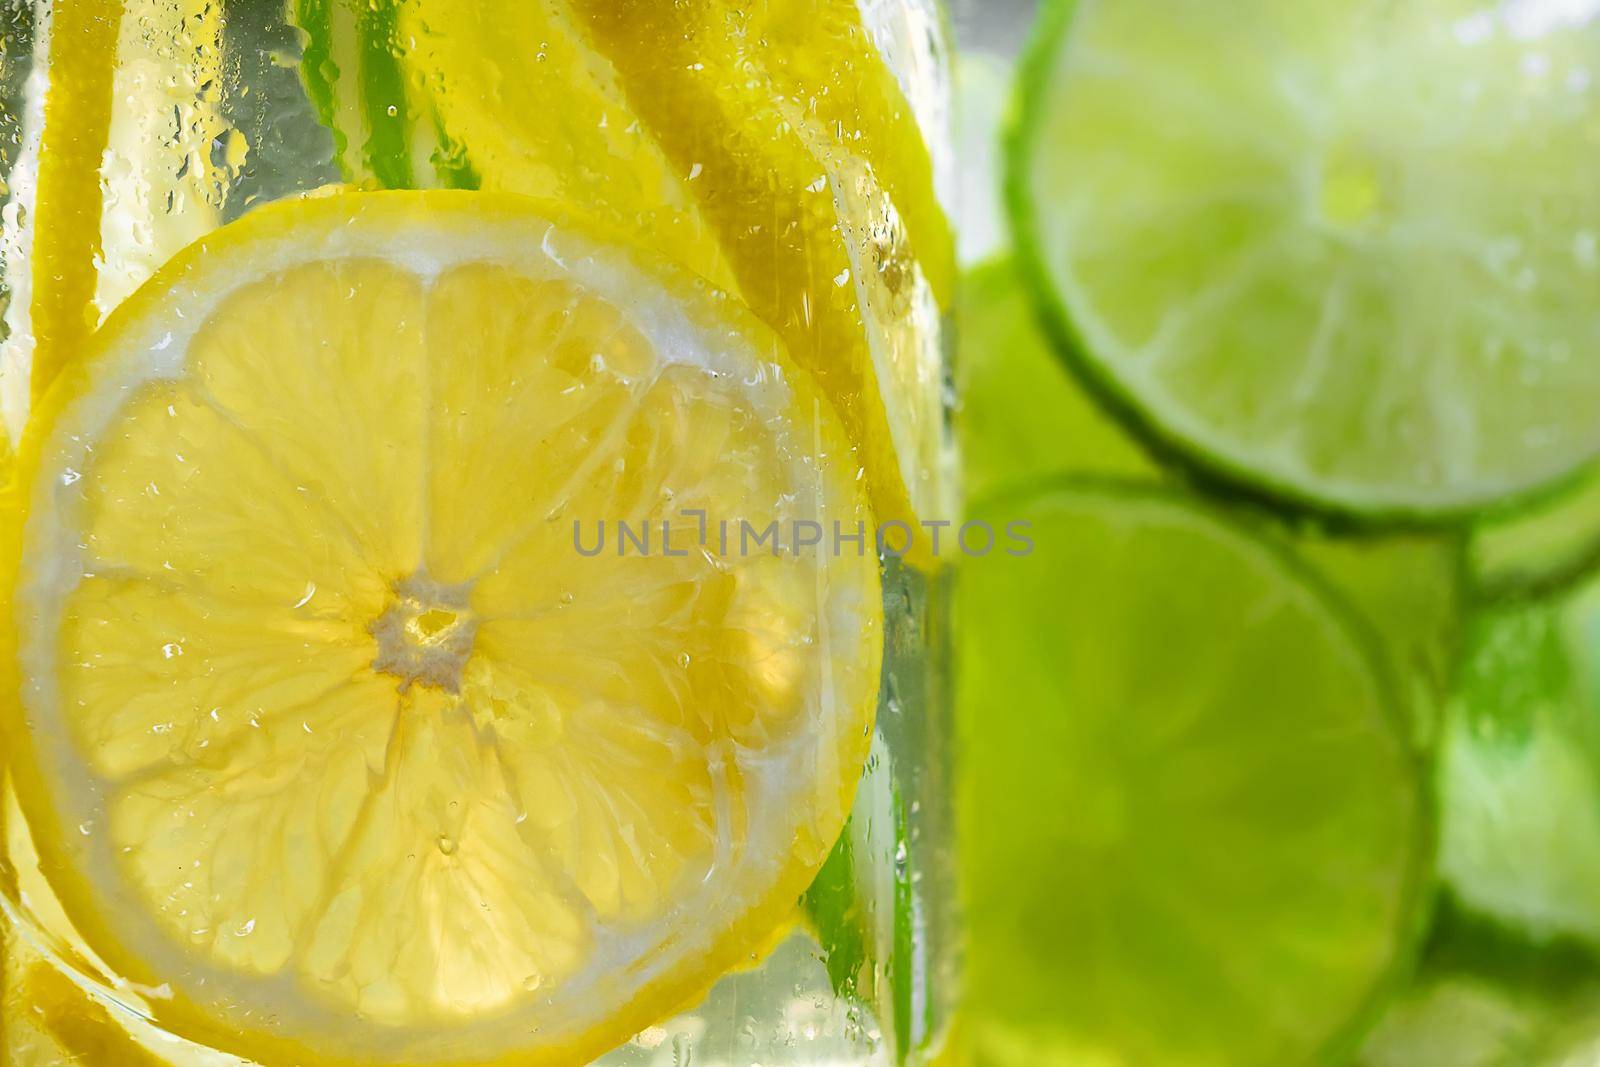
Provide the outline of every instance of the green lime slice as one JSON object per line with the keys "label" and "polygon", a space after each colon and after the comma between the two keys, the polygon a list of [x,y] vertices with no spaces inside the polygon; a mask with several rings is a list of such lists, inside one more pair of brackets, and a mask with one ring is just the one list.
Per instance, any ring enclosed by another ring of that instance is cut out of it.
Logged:
{"label": "green lime slice", "polygon": [[1448,906],[1442,909],[1422,971],[1410,988],[1393,1000],[1365,1043],[1355,1067],[1587,1067],[1600,1061],[1600,971],[1593,956],[1570,944],[1554,949],[1519,939],[1506,930]]}
{"label": "green lime slice", "polygon": [[1450,703],[1437,768],[1441,822],[1439,867],[1443,880],[1461,904],[1537,939],[1573,937],[1600,947],[1600,583],[1592,583],[1556,600],[1507,606],[1484,613],[1471,625],[1456,693]]}
{"label": "green lime slice", "polygon": [[1222,10],[1211,0],[1052,0],[1024,72],[1024,102],[1011,147],[1010,196],[1022,256],[1084,371],[1142,430],[1210,472],[1298,504],[1371,518],[1443,519],[1539,490],[1600,452],[1600,181],[1599,19],[1530,3],[1480,7],[1442,0],[1397,4],[1381,0],[1233,0]]}
{"label": "green lime slice", "polygon": [[[1005,488],[1060,474],[1091,474],[1146,481],[1170,480],[1174,472],[1159,465],[1120,422],[1105,412],[1068,371],[1040,325],[1031,296],[1014,261],[1002,258],[967,273],[961,284],[958,369],[961,387],[957,418],[967,490],[973,499],[982,499]],[[1419,746],[1431,746],[1449,685],[1459,633],[1463,582],[1460,537],[1416,531],[1393,532],[1380,537],[1328,533],[1310,523],[1281,530],[1301,554],[1358,609],[1382,639],[1387,660],[1402,688]],[[1265,519],[1239,501],[1238,515]]]}
{"label": "green lime slice", "polygon": [[1541,996],[1469,975],[1443,975],[1421,983],[1393,1006],[1366,1043],[1357,1067],[1581,1067],[1600,1061],[1600,987],[1590,984],[1585,990],[1558,998]]}
{"label": "green lime slice", "polygon": [[1468,550],[1473,583],[1480,594],[1491,597],[1553,592],[1600,567],[1600,467],[1594,467],[1540,504],[1482,522],[1473,533]]}
{"label": "green lime slice", "polygon": [[1358,1064],[1367,1067],[1530,1067],[1540,1041],[1542,1014],[1509,992],[1483,980],[1467,976],[1448,976],[1418,985],[1392,1007],[1366,1043]]}
{"label": "green lime slice", "polygon": [[[1418,931],[1428,821],[1421,779],[1393,693],[1365,638],[1330,592],[1271,543],[1164,490],[1061,481],[1029,495],[999,498],[975,513],[1002,534],[1000,548],[965,562],[958,578],[958,707],[965,778],[961,801],[969,931],[967,1030],[979,1063],[1284,1066],[1353,1039]],[[1032,539],[1032,553],[1021,551],[1010,530]]]}

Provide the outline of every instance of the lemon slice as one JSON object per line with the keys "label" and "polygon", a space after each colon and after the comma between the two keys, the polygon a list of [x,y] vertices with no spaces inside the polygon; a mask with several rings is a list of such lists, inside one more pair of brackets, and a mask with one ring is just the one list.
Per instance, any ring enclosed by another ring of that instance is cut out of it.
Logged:
{"label": "lemon slice", "polygon": [[[911,198],[893,199],[892,190],[913,184],[895,170],[911,153],[874,148],[875,127],[865,101],[897,89],[887,74],[874,90],[861,51],[855,81],[868,80],[837,101],[792,55],[827,35],[817,29],[790,40],[784,28],[841,16],[785,4],[765,11],[715,0],[619,7],[604,0],[570,0],[585,29],[618,71],[632,104],[682,170],[694,175],[702,209],[720,234],[746,300],[787,342],[790,350],[838,406],[847,431],[858,446],[880,524],[905,523],[913,533],[908,556],[921,566],[932,566],[931,541],[919,524],[953,517],[955,484],[943,417],[938,280],[945,251],[925,256],[908,221]],[[898,532],[885,535],[892,545],[902,543]]]}
{"label": "lemon slice", "polygon": [[[897,0],[892,5],[860,0],[769,0],[761,5],[717,0],[694,0],[679,7],[693,14],[694,39],[703,46],[707,36],[720,36],[739,47],[723,55],[745,65],[757,58],[771,96],[793,121],[795,129],[824,158],[843,146],[871,170],[895,208],[906,239],[941,306],[950,304],[956,274],[954,236],[937,194],[934,157],[920,123],[927,121],[930,129],[943,119],[938,101],[924,99],[923,86],[939,85],[943,70],[932,76],[914,67],[944,60],[942,36],[934,15],[919,0]],[[720,66],[723,75],[752,70],[747,66]],[[702,64],[701,75],[719,69],[720,63]],[[901,38],[920,31],[920,39],[908,44]],[[683,140],[668,129],[663,140]],[[588,6],[588,0],[573,0],[575,8]]]}
{"label": "lemon slice", "polygon": [[31,304],[25,354],[8,353],[8,372],[30,382],[31,397],[39,397],[61,365],[82,346],[94,326],[93,302],[97,283],[95,260],[102,253],[100,167],[111,128],[116,48],[123,6],[106,0],[64,5],[38,33],[49,35],[35,57],[48,56],[49,83],[37,121],[41,122],[34,204],[28,220]]}
{"label": "lemon slice", "polygon": [[229,168],[211,157],[216,145],[230,158],[242,150],[243,138],[222,116],[222,11],[206,0],[127,0],[121,3],[91,2],[62,7],[35,27],[35,81],[23,106],[24,147],[14,172],[13,199],[20,209],[8,233],[4,282],[14,297],[4,312],[8,334],[0,348],[0,419],[19,436],[31,399],[45,392],[58,369],[82,350],[102,317],[183,246],[217,225]]}
{"label": "lemon slice", "polygon": [[[879,521],[907,524],[911,559],[931,566],[930,541],[919,522],[953,517],[955,480],[944,418],[939,316],[954,284],[950,230],[934,194],[933,165],[913,111],[852,0],[791,0],[753,7],[716,0],[629,6],[574,0],[520,7],[510,15],[460,0],[415,0],[400,11],[407,55],[452,140],[461,143],[485,187],[560,198],[641,234],[640,238],[742,296],[833,401],[860,456]],[[908,543],[906,531],[888,527],[884,536],[896,549]]]}
{"label": "lemon slice", "polygon": [[716,237],[698,211],[689,172],[676,166],[631,109],[613,68],[589,46],[561,2],[495,7],[459,0],[413,0],[397,10],[398,39],[405,42],[402,58],[453,141],[462,143],[483,188],[559,200],[593,216],[693,268],[722,287],[732,289],[733,278]]}
{"label": "lemon slice", "polygon": [[[96,952],[131,980],[157,990],[157,1020],[179,1033],[264,1062],[580,1063],[688,1002],[787,918],[839,832],[866,754],[881,660],[881,598],[872,554],[800,546],[796,523],[855,529],[869,514],[835,416],[771,334],[704,282],[505,196],[437,192],[354,194],[268,206],[185,251],[107,321],[91,357],[70,366],[30,427],[21,456],[23,524],[7,590],[8,688],[21,714],[18,791],[62,900]],[[778,523],[779,546],[740,541]]]}

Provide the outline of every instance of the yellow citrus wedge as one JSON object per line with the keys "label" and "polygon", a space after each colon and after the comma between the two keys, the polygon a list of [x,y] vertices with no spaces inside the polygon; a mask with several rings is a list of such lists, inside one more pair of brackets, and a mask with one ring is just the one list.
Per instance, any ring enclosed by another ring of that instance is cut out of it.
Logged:
{"label": "yellow citrus wedge", "polygon": [[[20,799],[64,907],[99,957],[152,995],[156,1020],[179,1034],[267,1063],[581,1063],[695,998],[785,921],[839,832],[867,751],[882,650],[877,560],[830,542],[834,522],[853,531],[870,513],[832,410],[767,329],[701,279],[514,197],[434,191],[344,195],[272,205],[204,238],[169,264],[107,320],[90,355],[65,371],[31,424],[19,459],[21,519],[4,584],[5,696]],[[830,531],[819,547],[800,547],[799,523]],[[780,546],[740,538],[775,523]]]}
{"label": "yellow citrus wedge", "polygon": [[944,422],[938,298],[909,235],[902,209],[888,194],[890,176],[878,172],[852,127],[808,96],[782,91],[802,78],[781,37],[763,33],[768,24],[754,11],[719,0],[667,4],[570,0],[599,50],[616,65],[636,109],[679,165],[695,173],[701,207],[722,237],[746,302],[786,340],[790,350],[837,405],[847,431],[859,448],[879,523],[904,522],[915,534],[909,557],[925,567],[936,560],[920,522],[952,518],[954,482]]}

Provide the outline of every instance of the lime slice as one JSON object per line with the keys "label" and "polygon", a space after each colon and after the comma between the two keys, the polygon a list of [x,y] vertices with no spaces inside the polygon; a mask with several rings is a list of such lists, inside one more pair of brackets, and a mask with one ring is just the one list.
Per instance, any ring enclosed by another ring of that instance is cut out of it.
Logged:
{"label": "lime slice", "polygon": [[1600,20],[1521,4],[1472,10],[1445,2],[1237,0],[1223,14],[1204,0],[1055,0],[1027,65],[1023,107],[1012,150],[1010,192],[1020,247],[1056,321],[1073,337],[1080,368],[1145,432],[1211,472],[1304,505],[1372,517],[1436,518],[1471,511],[1564,478],[1600,451],[1600,319],[1592,311],[1600,280],[1600,108],[1600,84],[1592,78]]}
{"label": "lime slice", "polygon": [[[850,447],[827,405],[768,330],[701,279],[513,196],[436,192],[345,195],[269,205],[191,246],[118,309],[33,415],[21,455],[20,518],[8,516],[0,669],[18,798],[66,916],[131,989],[146,987],[151,1016],[170,1031],[267,1064],[583,1063],[700,996],[724,972],[770,943],[841,833],[872,734],[883,638],[878,562],[871,554],[722,552],[693,515],[740,517],[758,529],[864,521],[867,499],[840,456]],[[623,550],[621,520],[654,551]],[[589,551],[603,519],[617,541]]]}
{"label": "lime slice", "polygon": [[1424,966],[1411,987],[1393,1001],[1364,1044],[1356,1067],[1586,1067],[1600,1061],[1600,972],[1593,957],[1569,944],[1554,948],[1536,945],[1448,906],[1440,911]]}
{"label": "lime slice", "polygon": [[[966,484],[976,500],[1004,487],[1059,473],[1108,475],[1154,482],[1172,477],[1117,420],[1101,409],[1070,374],[1045,335],[1015,264],[1001,259],[965,275],[961,289],[958,367],[963,385],[957,416]],[[1305,523],[1283,531],[1301,553],[1364,615],[1383,640],[1387,660],[1405,695],[1416,740],[1426,747],[1435,736],[1457,646],[1462,595],[1461,550],[1456,537],[1406,531],[1377,537],[1334,535]],[[1261,519],[1239,501],[1238,516]]]}
{"label": "lime slice", "polygon": [[1425,981],[1396,1002],[1366,1043],[1358,1067],[1558,1067],[1564,1060],[1539,1057],[1557,1027],[1555,1007],[1477,977],[1451,975]]}
{"label": "lime slice", "polygon": [[1536,938],[1576,937],[1600,946],[1600,584],[1593,583],[1551,602],[1516,605],[1489,611],[1474,621],[1466,643],[1460,680],[1450,705],[1437,768],[1441,815],[1440,874],[1461,903]]}
{"label": "lime slice", "polygon": [[1427,819],[1420,778],[1395,701],[1362,636],[1334,599],[1269,543],[1164,491],[1066,483],[994,502],[977,513],[992,526],[1029,522],[1033,553],[1017,557],[1014,541],[966,564],[958,594],[966,874],[970,923],[968,1030],[984,1064],[1297,1064],[1351,1032],[1408,948],[1417,927]]}
{"label": "lime slice", "polygon": [[1600,466],[1585,471],[1574,483],[1538,504],[1506,516],[1486,520],[1474,530],[1469,546],[1469,561],[1474,586],[1483,595],[1492,597],[1556,591],[1600,566]]}

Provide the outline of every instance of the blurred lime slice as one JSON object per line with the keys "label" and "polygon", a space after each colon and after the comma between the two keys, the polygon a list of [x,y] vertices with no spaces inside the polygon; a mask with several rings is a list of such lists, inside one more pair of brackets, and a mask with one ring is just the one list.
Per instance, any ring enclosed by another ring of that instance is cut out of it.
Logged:
{"label": "blurred lime slice", "polygon": [[1405,993],[1395,999],[1366,1041],[1356,1067],[1588,1067],[1600,1061],[1600,976],[1593,958],[1568,946],[1554,951],[1516,938],[1447,907],[1440,916],[1422,973]]}
{"label": "blurred lime slice", "polygon": [[1473,622],[1464,651],[1460,680],[1449,708],[1437,769],[1441,815],[1440,872],[1447,886],[1463,905],[1537,939],[1576,937],[1600,946],[1600,583],[1591,583],[1560,599],[1490,610]]}
{"label": "blurred lime slice", "polygon": [[1516,4],[1478,8],[1442,0],[1397,4],[1373,0],[1233,0],[1223,14],[1208,0],[1055,0],[1026,67],[1023,111],[1012,147],[1011,199],[1021,247],[1053,314],[1074,339],[1080,366],[1142,429],[1212,472],[1304,505],[1365,516],[1433,518],[1473,511],[1565,478],[1600,450],[1600,318],[1593,311],[1600,284],[1600,98],[1600,21],[1583,6]]}
{"label": "blurred lime slice", "polygon": [[1024,521],[1035,549],[1022,557],[1001,548],[968,562],[958,586],[965,872],[970,899],[968,1037],[979,1063],[1284,1066],[1352,1036],[1416,931],[1426,822],[1423,794],[1401,716],[1363,637],[1329,593],[1269,543],[1165,491],[1063,482],[1028,495],[999,499],[976,515],[999,530]]}
{"label": "blurred lime slice", "polygon": [[[1098,406],[1070,374],[1041,327],[1015,262],[1002,258],[966,274],[961,287],[958,370],[962,378],[957,423],[961,443],[965,483],[973,499],[980,500],[1006,488],[1062,473],[1106,475],[1151,482],[1174,479],[1115,419]],[[1460,538],[1410,530],[1378,537],[1332,534],[1311,524],[1276,524],[1302,555],[1361,612],[1382,639],[1386,659],[1404,694],[1415,739],[1426,748],[1435,737],[1459,639],[1462,594]],[[1238,516],[1263,519],[1243,501],[1235,501]]]}
{"label": "blurred lime slice", "polygon": [[1562,1026],[1557,1006],[1473,976],[1451,975],[1422,982],[1396,1003],[1366,1043],[1359,1065],[1366,1067],[1568,1067],[1567,1061],[1549,1054]]}
{"label": "blurred lime slice", "polygon": [[1485,521],[1474,532],[1469,545],[1469,560],[1474,584],[1478,591],[1493,598],[1526,593],[1550,592],[1581,577],[1600,565],[1600,467],[1594,467],[1545,501],[1502,518]]}

